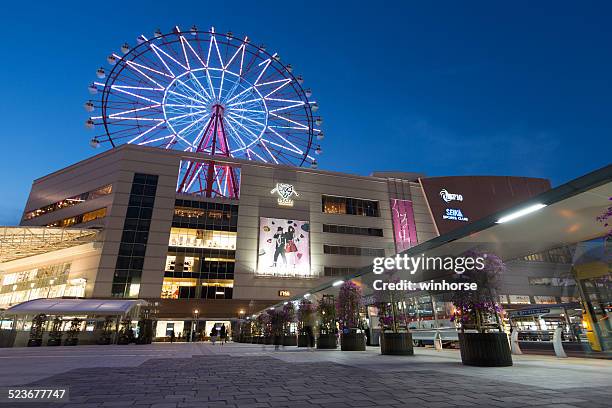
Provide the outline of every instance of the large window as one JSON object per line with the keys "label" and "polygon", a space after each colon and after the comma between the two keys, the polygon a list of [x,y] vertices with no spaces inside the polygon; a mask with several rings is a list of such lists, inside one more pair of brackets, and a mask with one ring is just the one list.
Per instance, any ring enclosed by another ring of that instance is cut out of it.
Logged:
{"label": "large window", "polygon": [[188,228],[212,230],[223,231],[237,231],[238,206],[234,205],[210,202],[178,199],[175,203],[175,208],[172,226],[180,228]]}
{"label": "large window", "polygon": [[158,179],[157,175],[149,175],[136,173],[134,176],[120,244],[112,287],[112,297],[138,297],[140,289],[140,283],[154,203]]}
{"label": "large window", "polygon": [[85,288],[86,280],[81,278],[75,279],[68,279],[70,273],[71,263],[60,263],[8,274],[2,277],[0,288],[0,307],[3,308],[32,299],[43,298],[72,297],[83,297],[85,293]]}
{"label": "large window", "polygon": [[205,250],[190,252],[186,252],[178,251],[182,248],[173,248],[168,253],[166,260],[165,273],[166,278],[167,277],[206,279],[233,279],[235,266],[234,251],[214,250]]}
{"label": "large window", "polygon": [[110,194],[112,191],[112,185],[107,185],[97,189],[71,197],[65,199],[39,208],[28,212],[24,216],[24,220],[29,220],[51,212],[76,205],[86,201]]}
{"label": "large window", "polygon": [[105,218],[107,212],[106,208],[101,208],[95,210],[74,216],[55,221],[45,226],[50,227],[68,227],[89,222],[99,219]]}
{"label": "large window", "polygon": [[378,201],[360,199],[344,197],[322,195],[322,212],[330,214],[344,214],[365,216],[380,217]]}
{"label": "large window", "polygon": [[373,228],[353,226],[340,225],[328,224],[323,224],[323,232],[330,233],[346,234],[383,237],[383,230],[379,228]]}
{"label": "large window", "polygon": [[199,248],[214,248],[235,250],[236,246],[236,232],[222,231],[216,231],[201,229],[177,228],[172,228],[169,243],[170,246],[178,247]]}
{"label": "large window", "polygon": [[324,275],[327,276],[347,276],[352,275],[358,272],[359,268],[343,267],[331,267],[325,266],[324,269]]}
{"label": "large window", "polygon": [[173,278],[165,277],[163,281],[161,298],[170,299],[231,299],[233,292],[233,280],[202,280],[191,278]]}
{"label": "large window", "polygon": [[347,246],[328,245],[324,245],[323,248],[325,254],[340,255],[362,256],[367,257],[385,257],[385,249],[357,247]]}

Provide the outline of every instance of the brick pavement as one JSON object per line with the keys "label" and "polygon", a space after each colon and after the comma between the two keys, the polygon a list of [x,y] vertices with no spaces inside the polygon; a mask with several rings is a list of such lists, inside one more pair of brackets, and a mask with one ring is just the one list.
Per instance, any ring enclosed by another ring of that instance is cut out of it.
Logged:
{"label": "brick pavement", "polygon": [[[392,365],[385,371],[379,367],[375,370],[324,360],[333,354],[298,352],[293,354],[301,356],[301,362],[285,361],[289,353],[253,352],[253,348],[235,345],[226,349],[203,347],[201,354],[188,357],[152,358],[135,367],[82,367],[32,382],[30,386],[70,386],[70,404],[44,404],[21,403],[14,406],[27,408],[43,406],[84,408],[113,407],[185,408],[190,407],[289,407],[293,408],[338,407],[427,407],[435,408],[456,407],[524,407],[529,406],[562,408],[575,407],[608,407],[612,396],[612,387],[589,387],[589,383],[580,384],[580,372],[576,371],[576,388],[554,389],[495,379],[492,370],[490,378],[460,375],[436,370],[434,364],[422,365],[411,371],[398,371]],[[408,357],[404,361],[407,366],[412,360]],[[518,372],[508,367],[506,373]]]}

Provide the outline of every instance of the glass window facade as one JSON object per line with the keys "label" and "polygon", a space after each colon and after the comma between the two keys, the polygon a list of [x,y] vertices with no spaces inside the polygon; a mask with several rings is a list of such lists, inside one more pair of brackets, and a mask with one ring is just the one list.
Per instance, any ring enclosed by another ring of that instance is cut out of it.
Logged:
{"label": "glass window facade", "polygon": [[158,176],[136,173],[134,176],[120,245],[112,287],[112,297],[139,297],[140,283],[154,203],[158,180]]}
{"label": "glass window facade", "polygon": [[3,275],[0,287],[0,308],[6,308],[12,305],[33,299],[42,298],[73,297],[83,297],[85,293],[86,279],[68,279],[71,267],[71,263],[61,263]]}
{"label": "glass window facade", "polygon": [[322,195],[322,212],[330,214],[342,214],[366,216],[376,217],[380,216],[378,201],[359,199],[353,198]]}
{"label": "glass window facade", "polygon": [[171,299],[232,299],[233,292],[238,205],[210,202],[178,199],[175,203],[175,209],[166,261],[161,297]]}
{"label": "glass window facade", "polygon": [[383,230],[379,228],[372,228],[353,226],[340,225],[328,224],[323,224],[323,232],[332,233],[344,234],[359,235],[370,236],[374,236],[383,237]]}
{"label": "glass window facade", "polygon": [[368,257],[385,257],[385,249],[375,248],[353,247],[349,246],[327,245],[327,244],[323,246],[324,254],[341,255],[361,256]]}
{"label": "glass window facade", "polygon": [[325,266],[324,269],[324,275],[327,276],[347,276],[352,275],[358,272],[358,268],[344,267],[331,267]]}
{"label": "glass window facade", "polygon": [[71,207],[86,201],[110,194],[112,191],[112,185],[105,185],[107,186],[100,187],[94,190],[87,192],[47,205],[26,213],[23,218],[25,220],[29,220],[43,215],[52,212],[65,208]]}
{"label": "glass window facade", "polygon": [[106,217],[107,208],[101,208],[95,210],[74,216],[55,221],[45,226],[49,227],[68,227],[89,222]]}

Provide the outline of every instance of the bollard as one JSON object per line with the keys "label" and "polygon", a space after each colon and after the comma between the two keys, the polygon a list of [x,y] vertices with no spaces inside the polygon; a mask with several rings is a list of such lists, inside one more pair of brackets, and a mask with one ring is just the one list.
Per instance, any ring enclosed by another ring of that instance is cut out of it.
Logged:
{"label": "bollard", "polygon": [[434,346],[436,351],[441,351],[443,347],[442,346],[442,341],[440,333],[437,330],[434,339]]}
{"label": "bollard", "polygon": [[519,338],[518,334],[519,334],[518,330],[514,329],[511,335],[511,353],[514,355],[521,355],[523,354],[521,348],[520,350],[519,342]]}
{"label": "bollard", "polygon": [[553,345],[555,353],[558,358],[567,358],[567,356],[565,352],[564,351],[561,338],[562,328],[558,326],[555,330],[553,337]]}

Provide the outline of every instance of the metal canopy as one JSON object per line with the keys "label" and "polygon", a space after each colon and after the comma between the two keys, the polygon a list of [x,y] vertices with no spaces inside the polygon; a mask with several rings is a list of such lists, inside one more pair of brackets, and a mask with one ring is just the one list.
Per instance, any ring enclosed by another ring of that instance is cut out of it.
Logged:
{"label": "metal canopy", "polygon": [[95,241],[97,235],[99,231],[95,229],[85,229],[65,228],[12,226],[10,227],[0,227],[0,263],[11,261],[18,259],[76,246]]}
{"label": "metal canopy", "polygon": [[21,303],[10,308],[3,312],[4,315],[33,315],[42,313],[50,315],[123,315],[128,313],[136,306],[146,305],[147,301],[141,300],[107,299],[36,299]]}

